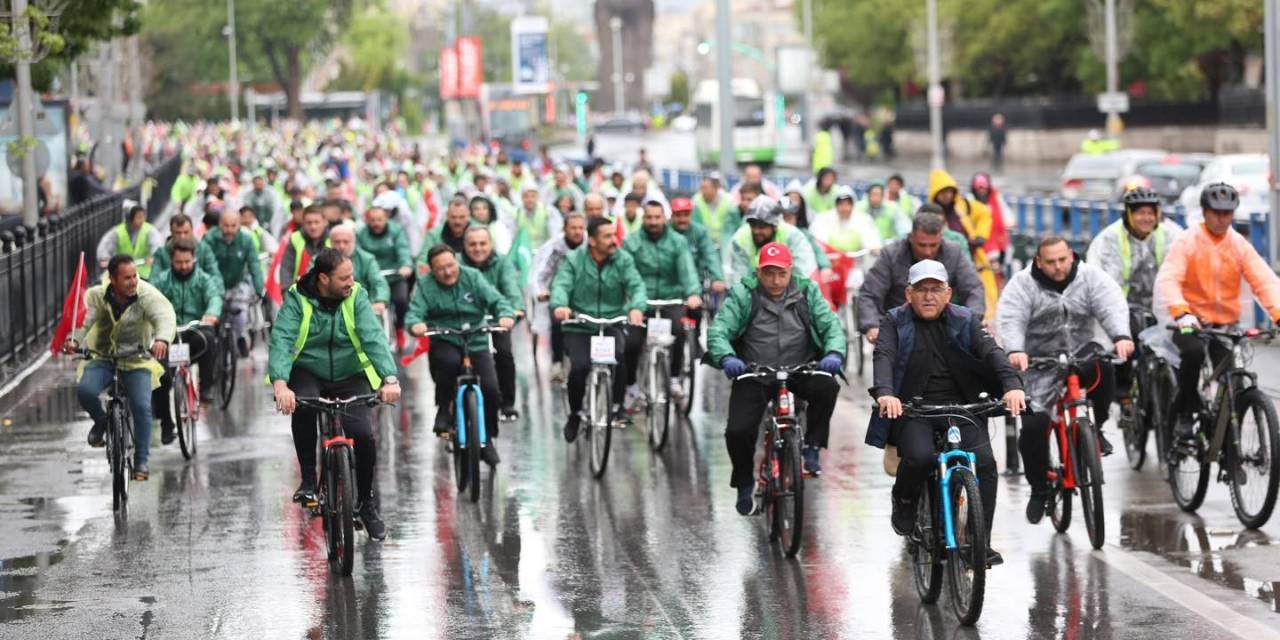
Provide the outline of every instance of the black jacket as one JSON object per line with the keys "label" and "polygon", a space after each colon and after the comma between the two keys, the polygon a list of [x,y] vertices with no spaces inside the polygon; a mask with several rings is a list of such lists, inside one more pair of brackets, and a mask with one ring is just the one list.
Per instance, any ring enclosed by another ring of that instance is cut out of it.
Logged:
{"label": "black jacket", "polygon": [[[904,238],[886,246],[872,268],[867,272],[857,298],[859,330],[865,333],[869,329],[880,326],[882,317],[890,310],[904,304],[909,269],[917,261],[913,254],[908,240]],[[933,258],[943,264],[948,273],[950,284],[954,291],[952,299],[955,304],[967,307],[980,318],[985,314],[985,291],[975,268],[965,255],[966,247],[944,240],[938,254]]]}

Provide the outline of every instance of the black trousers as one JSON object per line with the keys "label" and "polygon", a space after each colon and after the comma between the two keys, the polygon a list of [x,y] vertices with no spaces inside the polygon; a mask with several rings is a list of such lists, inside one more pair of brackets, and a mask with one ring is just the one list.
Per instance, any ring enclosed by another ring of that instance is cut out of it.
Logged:
{"label": "black trousers", "polygon": [[[729,402],[729,410],[725,436],[726,445],[732,465],[731,487],[753,487],[753,460],[761,421],[768,404],[777,394],[776,384],[753,379],[733,382]],[[826,448],[828,439],[831,419],[839,390],[838,381],[826,376],[796,376],[789,381],[789,387],[796,397],[807,402],[805,444]]]}
{"label": "black trousers", "polygon": [[[462,346],[439,340],[432,340],[428,354],[429,369],[435,385],[435,396],[438,412],[449,412],[455,399],[457,387],[457,378],[462,372],[464,351]],[[484,409],[487,435],[491,438],[496,438],[499,434],[498,410],[501,399],[493,355],[486,349],[469,352],[473,369],[480,378],[481,391],[484,397]]]}
{"label": "black trousers", "polygon": [[[1046,412],[1024,414],[1018,444],[1023,463],[1025,476],[1034,493],[1046,493],[1049,487],[1047,477],[1053,408],[1049,408]],[[1095,429],[1099,431],[1108,418],[1111,404],[1115,396],[1115,369],[1110,363],[1094,361],[1082,365],[1079,374],[1082,391],[1086,391],[1094,413]]]}
{"label": "black trousers", "polygon": [[[915,500],[932,470],[936,468],[938,452],[935,445],[933,433],[935,429],[946,430],[948,426],[945,419],[904,419],[897,420],[893,426],[895,441],[901,458],[893,491],[894,497]],[[986,532],[990,533],[995,512],[998,476],[997,469],[987,430],[958,420],[961,433],[961,448],[974,453],[977,459],[976,471],[985,519]]]}
{"label": "black trousers", "polygon": [[402,279],[390,284],[391,302],[393,308],[395,312],[395,328],[400,329],[404,329],[404,320],[408,312],[410,296],[410,283],[406,280]]}
{"label": "black trousers", "polygon": [[510,332],[491,333],[492,342],[494,349],[494,360],[501,400],[500,406],[504,409],[513,409],[516,402],[516,367],[513,353],[512,338]]}
{"label": "black trousers", "polygon": [[552,318],[550,322],[550,344],[552,355],[552,362],[559,363],[563,362],[565,354],[565,342],[563,329],[560,321]]}
{"label": "black trousers", "polygon": [[[634,382],[634,367],[630,367],[629,363],[637,360],[644,343],[644,332],[636,328],[624,328],[616,326],[606,328],[606,335],[614,336],[615,355],[618,365],[614,370],[612,385],[612,404],[619,404],[623,402],[627,385]],[[570,362],[567,386],[570,411],[574,413],[582,410],[587,378],[591,368],[590,351],[591,338],[596,334],[589,334],[566,332],[564,338],[566,353]],[[630,371],[631,378],[626,375]]]}
{"label": "black trousers", "polygon": [[1178,391],[1173,405],[1175,413],[1182,414],[1196,412],[1202,409],[1202,400],[1198,389],[1200,374],[1207,352],[1211,357],[1211,361],[1214,367],[1231,354],[1229,348],[1219,340],[1205,340],[1195,335],[1186,335],[1174,332],[1173,341],[1180,351],[1181,363],[1177,371],[1177,379]]}
{"label": "black trousers", "polygon": [[[1115,365],[1115,391],[1117,399],[1127,399],[1130,395],[1133,380],[1134,362],[1137,353],[1135,349],[1135,355],[1123,363]],[[1138,337],[1149,325],[1131,311],[1130,316],[1130,334],[1137,345]],[[1151,323],[1155,322],[1154,318],[1150,318]]]}
{"label": "black trousers", "polygon": [[[183,341],[190,345],[191,353],[198,356],[194,361],[198,370],[199,387],[202,398],[208,397],[211,392],[213,377],[217,364],[215,328],[202,326],[183,332]],[[154,417],[164,423],[173,421],[170,403],[173,378],[173,371],[169,367],[166,359],[164,373],[161,378],[159,387],[152,392],[152,404]]]}
{"label": "black trousers", "polygon": [[[681,374],[684,354],[685,330],[681,320],[685,315],[684,307],[667,307],[657,311],[660,317],[670,320],[672,324],[672,334],[674,341],[669,350],[669,363],[670,375],[674,377]],[[637,379],[639,361],[639,357],[628,360],[627,376],[628,384],[634,384]],[[642,331],[644,338],[647,342],[648,330],[646,326]]]}
{"label": "black trousers", "polygon": [[[358,495],[362,500],[373,496],[377,446],[371,407],[366,406],[352,406],[341,417],[344,434],[355,442],[356,479]],[[288,386],[299,397],[345,397],[367,394],[372,391],[369,382],[362,373],[337,381],[322,380],[302,367],[294,367],[291,372]],[[308,480],[315,483],[317,436],[317,410],[299,407],[292,416],[292,430],[296,453],[304,482]]]}

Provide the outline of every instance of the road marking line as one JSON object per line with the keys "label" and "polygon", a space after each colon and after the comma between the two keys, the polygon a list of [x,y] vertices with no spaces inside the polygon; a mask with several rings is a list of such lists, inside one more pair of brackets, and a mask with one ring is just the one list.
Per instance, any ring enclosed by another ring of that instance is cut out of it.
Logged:
{"label": "road marking line", "polygon": [[1229,606],[1203,593],[1141,560],[1138,556],[1109,543],[1104,553],[1094,553],[1090,555],[1216,625],[1245,640],[1280,639],[1280,633],[1273,628],[1251,617],[1238,613]]}
{"label": "road marking line", "polygon": [[28,377],[45,364],[49,359],[51,354],[46,350],[39,358],[26,368],[15,375],[13,379],[7,384],[0,388],[0,398],[9,393]]}

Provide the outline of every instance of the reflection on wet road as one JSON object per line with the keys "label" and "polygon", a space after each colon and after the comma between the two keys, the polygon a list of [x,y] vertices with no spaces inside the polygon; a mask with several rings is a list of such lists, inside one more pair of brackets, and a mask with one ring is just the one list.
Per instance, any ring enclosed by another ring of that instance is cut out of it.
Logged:
{"label": "reflection on wet road", "polygon": [[523,419],[503,429],[498,473],[483,472],[485,487],[478,505],[456,499],[450,459],[429,432],[431,384],[421,361],[406,372],[407,402],[380,415],[379,484],[391,537],[381,545],[359,538],[355,576],[347,580],[331,577],[319,524],[289,502],[298,473],[286,419],[271,413],[268,388],[245,384],[228,412],[213,412],[200,424],[200,457],[187,465],[174,447],[153,447],[152,481],[134,485],[128,518],[112,518],[105,459],[82,443],[88,422],[75,407],[68,368],[50,363],[0,403],[0,484],[0,638],[921,638],[1260,638],[1280,627],[1274,590],[1280,578],[1279,526],[1274,522],[1261,532],[1242,532],[1219,486],[1198,516],[1179,513],[1154,469],[1133,474],[1116,457],[1106,460],[1109,545],[1092,553],[1081,526],[1062,536],[1022,519],[1027,490],[1021,479],[1002,477],[993,543],[1007,561],[989,574],[985,613],[976,629],[958,628],[944,598],[937,607],[920,606],[899,539],[889,529],[889,486],[877,451],[862,445],[867,403],[860,387],[844,390],[822,479],[807,484],[804,548],[794,562],[770,547],[762,521],[736,515],[721,435],[727,386],[715,373],[691,422],[681,422],[665,452],[655,456],[635,428],[619,432],[607,476],[597,483],[587,473],[587,448],[562,441],[563,402],[527,360],[521,368]]}

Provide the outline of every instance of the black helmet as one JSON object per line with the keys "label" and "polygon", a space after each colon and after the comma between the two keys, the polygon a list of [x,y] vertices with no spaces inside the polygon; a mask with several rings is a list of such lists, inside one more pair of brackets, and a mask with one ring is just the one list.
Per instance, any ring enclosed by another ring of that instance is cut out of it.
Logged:
{"label": "black helmet", "polygon": [[1158,208],[1161,203],[1160,197],[1154,190],[1144,187],[1138,186],[1126,192],[1123,197],[1123,202],[1127,210],[1132,210],[1142,206],[1153,206]]}
{"label": "black helmet", "polygon": [[1203,189],[1200,198],[1200,205],[1202,209],[1209,209],[1221,211],[1235,211],[1239,205],[1239,196],[1237,190],[1229,184],[1219,182],[1209,185]]}

